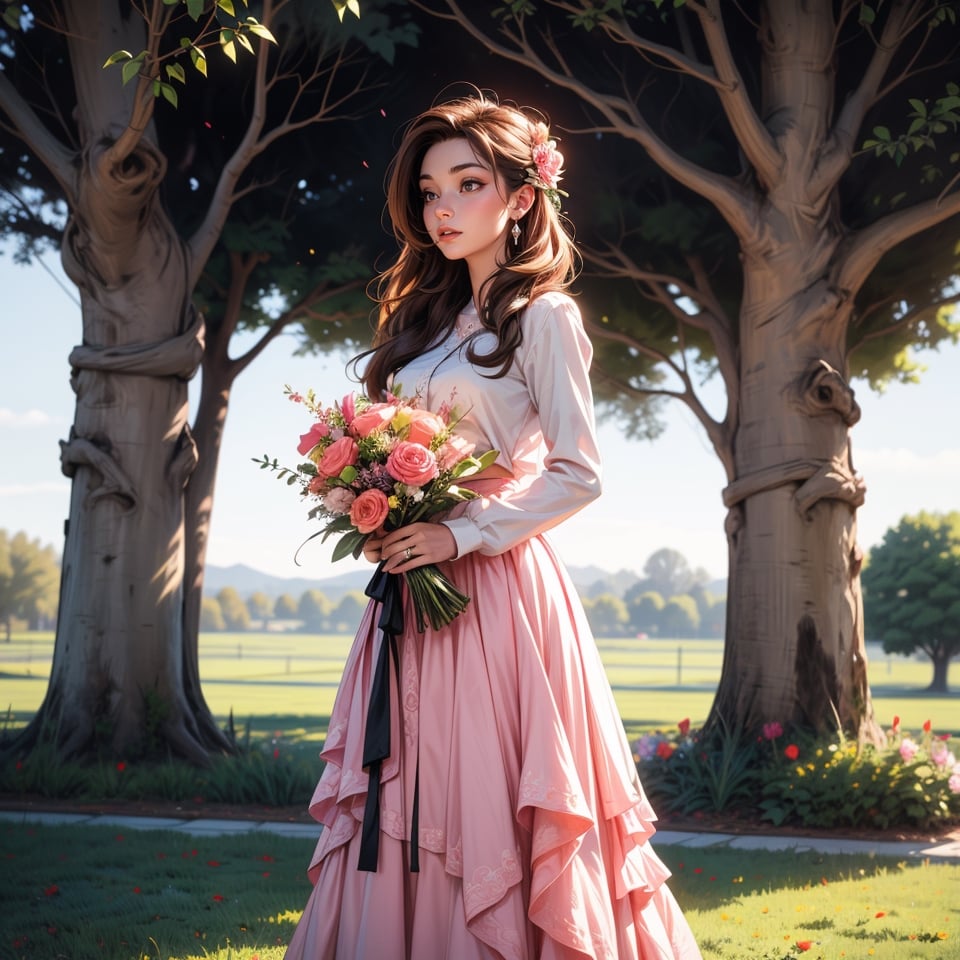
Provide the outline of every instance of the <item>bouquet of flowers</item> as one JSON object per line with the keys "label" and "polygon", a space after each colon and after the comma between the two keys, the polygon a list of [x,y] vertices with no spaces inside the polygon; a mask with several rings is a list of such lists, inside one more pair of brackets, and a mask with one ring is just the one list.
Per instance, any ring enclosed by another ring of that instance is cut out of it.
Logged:
{"label": "bouquet of flowers", "polygon": [[[416,521],[424,521],[478,495],[457,483],[495,463],[496,449],[474,457],[474,446],[454,431],[459,418],[451,404],[444,404],[436,413],[419,408],[416,400],[390,394],[383,403],[353,392],[331,406],[322,406],[311,389],[303,395],[286,386],[285,393],[291,401],[302,404],[315,420],[309,430],[301,436],[297,451],[308,460],[291,469],[266,455],[253,461],[300,489],[301,497],[314,502],[307,516],[326,520],[321,539],[340,535],[331,557],[335,561],[349,555],[359,558],[366,540],[377,529],[393,530]],[[435,630],[446,625],[465,609],[470,599],[431,563],[404,573],[416,612],[418,630],[423,631],[427,621]]]}

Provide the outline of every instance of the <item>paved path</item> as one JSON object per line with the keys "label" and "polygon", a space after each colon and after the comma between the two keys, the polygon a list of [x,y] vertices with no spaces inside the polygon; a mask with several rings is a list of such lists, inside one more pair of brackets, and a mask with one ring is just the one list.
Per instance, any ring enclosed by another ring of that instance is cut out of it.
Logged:
{"label": "paved path", "polygon": [[[896,857],[900,859],[923,858],[960,861],[960,839],[946,839],[938,841],[874,841],[850,839],[839,837],[802,837],[782,835],[761,835],[665,830],[657,831],[653,845],[676,845],[689,848],[726,847],[746,853],[757,850],[804,852],[813,851],[824,854],[857,854]],[[37,823],[47,825],[82,825],[120,827],[125,829],[170,830],[189,834],[210,836],[248,832],[269,833],[295,838],[316,839],[320,825],[269,821],[152,817],[106,814],[0,811],[0,822]]]}

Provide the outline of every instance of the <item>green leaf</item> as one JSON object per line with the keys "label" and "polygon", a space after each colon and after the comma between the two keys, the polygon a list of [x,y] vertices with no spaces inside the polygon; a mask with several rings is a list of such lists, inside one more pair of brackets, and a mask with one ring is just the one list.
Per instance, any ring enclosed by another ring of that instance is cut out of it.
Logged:
{"label": "green leaf", "polygon": [[876,14],[873,8],[861,2],[858,21],[863,24],[873,24],[876,18]]}
{"label": "green leaf", "polygon": [[229,17],[235,17],[236,15],[235,9],[232,0],[216,0],[216,6],[225,12]]}
{"label": "green leaf", "polygon": [[22,8],[18,5],[11,5],[4,10],[3,17],[4,22],[13,30],[20,30],[20,22],[22,15]]}
{"label": "green leaf", "polygon": [[118,50],[111,54],[104,63],[102,68],[105,68],[120,62],[132,59],[133,55],[125,50]]}
{"label": "green leaf", "polygon": [[872,131],[878,140],[886,142],[890,142],[891,136],[889,129],[884,126],[875,126]]}
{"label": "green leaf", "polygon": [[184,0],[189,15],[195,22],[198,21],[203,12],[203,8],[205,4],[205,0]]}
{"label": "green leaf", "polygon": [[207,75],[207,70],[206,57],[203,51],[195,47],[191,46],[190,54],[193,65],[205,78]]}
{"label": "green leaf", "polygon": [[236,63],[236,46],[233,40],[225,42],[221,39],[221,47],[222,51],[232,62]]}
{"label": "green leaf", "polygon": [[166,73],[169,78],[184,84],[186,83],[186,74],[181,64],[166,64]]}
{"label": "green leaf", "polygon": [[352,555],[358,546],[362,549],[362,546],[368,535],[355,532],[343,534],[332,553],[331,558],[334,562],[347,556]]}
{"label": "green leaf", "polygon": [[142,59],[138,57],[125,62],[122,67],[122,82],[124,86],[131,80],[137,76],[142,66]]}
{"label": "green leaf", "polygon": [[922,117],[927,117],[927,108],[924,102],[915,98],[909,98],[909,102],[914,108],[917,114]]}
{"label": "green leaf", "polygon": [[161,94],[175,109],[178,105],[178,96],[176,91],[170,84],[158,81],[155,81],[155,84],[159,84]]}
{"label": "green leaf", "polygon": [[252,55],[255,55],[253,48],[248,38],[242,33],[237,33],[236,38],[238,43]]}
{"label": "green leaf", "polygon": [[269,29],[258,22],[252,17],[247,17],[247,27],[252,34],[276,45],[277,41]]}

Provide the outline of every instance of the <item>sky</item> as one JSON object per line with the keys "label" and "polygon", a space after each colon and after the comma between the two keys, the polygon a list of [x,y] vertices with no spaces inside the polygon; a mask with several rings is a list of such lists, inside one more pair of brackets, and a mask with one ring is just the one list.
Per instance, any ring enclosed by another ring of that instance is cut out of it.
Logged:
{"label": "sky", "polygon": [[[239,563],[276,576],[328,578],[363,566],[363,561],[330,561],[332,542],[311,541],[293,561],[299,544],[317,529],[295,491],[259,469],[251,460],[266,453],[292,466],[298,462],[295,446],[310,424],[304,410],[283,397],[285,383],[302,392],[312,386],[323,401],[335,401],[351,388],[339,359],[294,356],[295,338],[281,336],[235,381],[217,479],[208,564],[224,567]],[[63,523],[69,512],[69,481],[60,472],[59,441],[68,437],[76,402],[69,383],[68,353],[82,338],[77,292],[62,274],[57,254],[47,254],[42,263],[25,268],[0,255],[0,312],[4,334],[0,365],[0,529],[20,531],[62,551]],[[600,423],[599,436],[604,462],[604,494],[550,535],[568,566],[641,572],[649,555],[666,546],[683,554],[692,568],[704,568],[712,580],[726,577],[722,469],[695,417],[680,403],[669,403],[665,433],[655,441],[627,441],[614,423]],[[854,466],[867,480],[867,499],[858,516],[860,545],[869,550],[907,513],[960,510],[960,432],[956,418],[960,388],[960,346],[948,346],[920,357],[928,368],[919,385],[894,385],[878,396],[863,381],[852,382],[863,416],[852,432]],[[706,403],[715,415],[723,404],[718,383],[707,387]],[[192,409],[198,396],[199,373],[190,388]]]}

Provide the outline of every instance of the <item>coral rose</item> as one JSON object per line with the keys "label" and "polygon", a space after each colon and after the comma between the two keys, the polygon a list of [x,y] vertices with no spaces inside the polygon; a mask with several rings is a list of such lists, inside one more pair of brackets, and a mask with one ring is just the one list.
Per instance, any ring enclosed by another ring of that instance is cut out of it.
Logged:
{"label": "coral rose", "polygon": [[345,467],[356,464],[359,453],[359,449],[355,441],[349,437],[341,437],[325,449],[321,458],[317,463],[317,470],[320,475],[326,477],[337,477]]}
{"label": "coral rose", "polygon": [[430,411],[414,409],[410,411],[410,424],[406,439],[410,442],[417,443],[429,448],[432,441],[446,429],[446,424],[438,415]]}
{"label": "coral rose", "polygon": [[316,422],[307,433],[301,435],[299,444],[297,448],[298,452],[302,455],[307,455],[325,438],[329,436],[329,428],[325,422]]}
{"label": "coral rose", "polygon": [[385,403],[376,403],[369,406],[350,421],[349,430],[355,437],[364,438],[377,431],[385,428],[393,418],[396,412],[396,405]]}
{"label": "coral rose", "polygon": [[383,524],[389,514],[389,505],[387,496],[380,490],[370,489],[359,494],[350,506],[350,518],[351,522],[361,534],[371,533]]}
{"label": "coral rose", "polygon": [[389,472],[401,482],[409,486],[422,486],[435,478],[439,472],[436,455],[421,444],[401,440],[389,455],[386,466]]}

